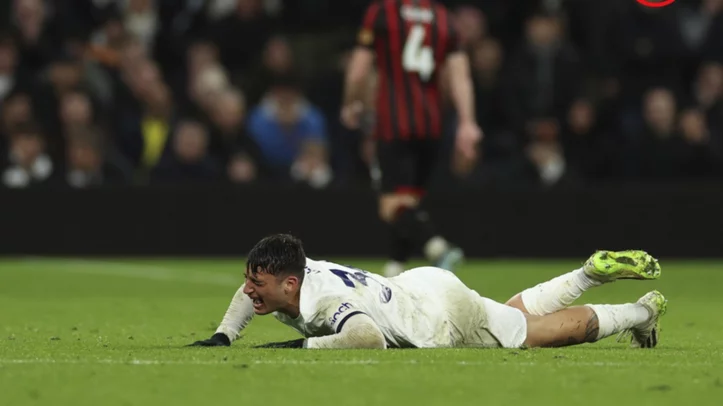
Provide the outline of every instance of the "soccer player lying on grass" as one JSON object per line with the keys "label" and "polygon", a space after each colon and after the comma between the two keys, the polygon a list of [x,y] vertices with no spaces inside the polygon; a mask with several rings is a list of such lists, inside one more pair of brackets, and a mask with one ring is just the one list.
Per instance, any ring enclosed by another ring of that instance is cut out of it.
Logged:
{"label": "soccer player lying on grass", "polygon": [[660,276],[661,270],[658,261],[643,251],[598,252],[591,256],[581,268],[525,290],[503,304],[481,296],[466,286],[451,272],[435,267],[414,268],[390,279],[336,263],[307,259],[301,241],[290,235],[274,235],[262,239],[249,253],[245,274],[246,282],[236,293],[216,333],[210,339],[196,342],[191,346],[229,346],[255,315],[274,313],[277,319],[295,329],[306,338],[260,346],[279,348],[379,348],[482,347],[491,348],[558,347],[597,341],[617,333],[630,333],[633,347],[655,348],[659,339],[659,318],[665,313],[667,302],[661,293],[653,290],[632,304],[568,306],[587,289],[620,279],[653,280]]}

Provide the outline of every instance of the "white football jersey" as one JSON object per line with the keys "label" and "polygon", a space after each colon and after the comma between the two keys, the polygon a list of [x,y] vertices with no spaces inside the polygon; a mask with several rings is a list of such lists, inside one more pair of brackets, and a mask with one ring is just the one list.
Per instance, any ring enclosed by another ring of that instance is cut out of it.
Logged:
{"label": "white football jersey", "polygon": [[351,267],[330,262],[307,259],[305,276],[300,290],[300,315],[295,319],[280,313],[274,313],[277,319],[293,328],[307,338],[329,335],[339,332],[348,318],[359,313],[364,313],[374,320],[386,338],[388,347],[414,347],[418,348],[454,346],[460,334],[454,318],[465,312],[478,312],[470,303],[470,290],[452,273],[438,268],[426,267],[408,271],[396,277],[389,278]]}

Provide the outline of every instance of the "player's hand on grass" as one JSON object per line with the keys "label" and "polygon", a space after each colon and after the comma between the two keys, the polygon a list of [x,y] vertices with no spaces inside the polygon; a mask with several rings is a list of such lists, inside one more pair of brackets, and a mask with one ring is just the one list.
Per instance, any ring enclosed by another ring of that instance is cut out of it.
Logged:
{"label": "player's hand on grass", "polygon": [[303,339],[299,339],[282,342],[273,342],[253,347],[256,348],[303,348],[305,339],[301,338]]}
{"label": "player's hand on grass", "polygon": [[229,338],[225,334],[221,333],[215,333],[211,338],[204,340],[197,341],[187,346],[199,346],[203,347],[224,346],[230,346],[231,342]]}

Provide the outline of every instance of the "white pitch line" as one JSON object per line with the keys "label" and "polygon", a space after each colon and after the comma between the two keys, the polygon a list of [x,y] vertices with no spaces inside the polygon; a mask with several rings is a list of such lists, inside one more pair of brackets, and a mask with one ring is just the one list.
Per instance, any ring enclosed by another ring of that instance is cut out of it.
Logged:
{"label": "white pitch line", "polygon": [[[212,272],[190,271],[151,265],[132,264],[126,263],[107,261],[76,259],[69,260],[65,259],[58,259],[43,265],[49,268],[56,269],[71,273],[98,276],[104,275],[161,281],[182,282],[200,284],[208,284],[229,287],[239,287],[243,282],[241,277]],[[26,267],[31,268],[37,264],[37,259],[29,259],[20,263]]]}
{"label": "white pitch line", "polygon": [[[142,366],[167,365],[208,365],[212,366],[248,364],[255,365],[389,365],[444,365],[467,366],[498,366],[502,365],[523,366],[554,365],[563,366],[602,367],[619,367],[648,365],[644,362],[604,362],[562,361],[555,363],[527,361],[523,362],[502,362],[493,359],[488,362],[472,361],[452,361],[446,362],[410,360],[327,360],[320,361],[310,360],[236,360],[218,361],[190,360],[151,360],[135,359],[127,360],[105,359],[92,360],[30,359],[0,359],[0,365],[50,365],[54,364],[61,365],[119,365]],[[689,363],[667,363],[665,367],[714,367],[713,363],[697,362]]]}

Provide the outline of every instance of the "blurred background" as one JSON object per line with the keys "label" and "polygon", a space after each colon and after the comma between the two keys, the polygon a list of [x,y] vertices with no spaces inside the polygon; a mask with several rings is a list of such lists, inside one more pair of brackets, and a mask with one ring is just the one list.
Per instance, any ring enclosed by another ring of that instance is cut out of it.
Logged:
{"label": "blurred background", "polygon": [[[373,153],[367,133],[344,130],[339,121],[344,69],[368,0],[2,0],[0,8],[0,248],[0,253],[233,254],[268,232],[291,231],[313,240],[321,253],[383,256],[385,244],[369,240],[384,234],[376,218],[373,188]],[[476,255],[560,255],[585,253],[603,243],[650,245],[684,256],[718,255],[723,154],[723,0],[682,0],[662,9],[645,9],[632,0],[448,0],[449,6],[472,66],[478,120],[485,134],[481,158],[474,167],[442,166],[434,178],[439,193],[429,201],[442,229]],[[343,223],[361,242],[340,241],[332,234]],[[448,149],[456,127],[450,110],[446,124]],[[280,124],[294,128],[293,137],[276,134]]]}

